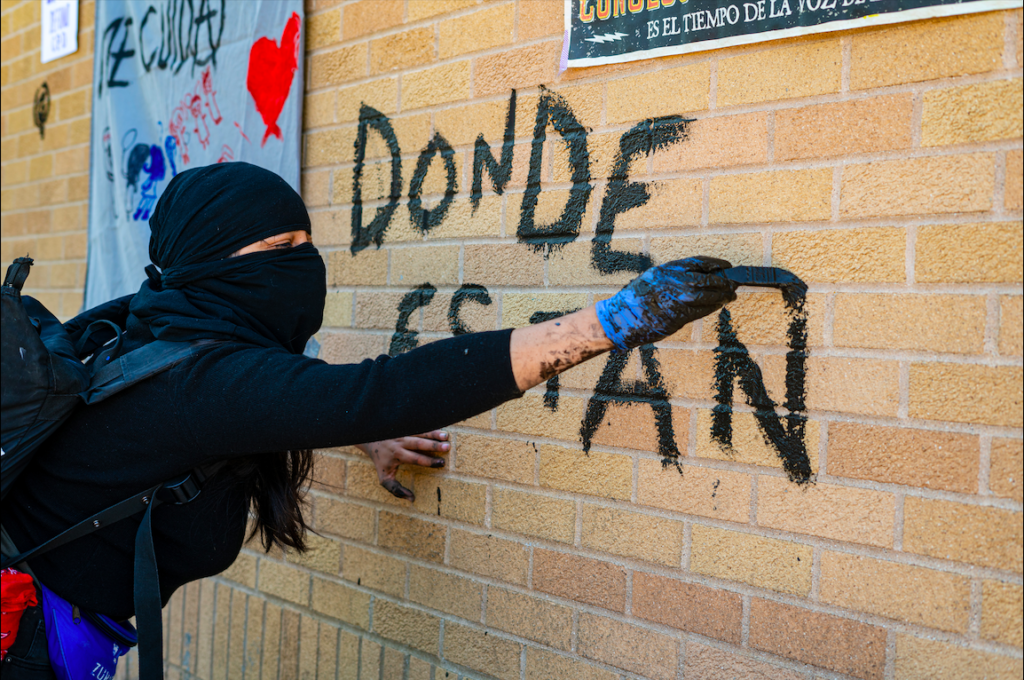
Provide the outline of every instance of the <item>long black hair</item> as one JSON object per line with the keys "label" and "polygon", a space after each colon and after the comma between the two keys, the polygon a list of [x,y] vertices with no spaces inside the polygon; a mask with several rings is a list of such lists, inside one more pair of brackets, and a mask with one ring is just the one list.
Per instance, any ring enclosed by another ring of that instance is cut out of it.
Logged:
{"label": "long black hair", "polygon": [[232,465],[230,471],[243,487],[246,501],[253,519],[247,541],[259,534],[261,544],[268,553],[275,544],[281,548],[290,548],[300,553],[307,550],[306,535],[311,529],[304,514],[305,499],[314,464],[314,453],[310,450],[293,450],[288,452],[260,454],[242,458]]}

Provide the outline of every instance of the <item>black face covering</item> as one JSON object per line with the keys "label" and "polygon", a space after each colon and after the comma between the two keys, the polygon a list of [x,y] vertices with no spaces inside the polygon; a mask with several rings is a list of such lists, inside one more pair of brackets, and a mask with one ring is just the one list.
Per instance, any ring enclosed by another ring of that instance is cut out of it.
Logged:
{"label": "black face covering", "polygon": [[326,294],[326,272],[322,258],[311,243],[282,250],[261,251],[231,258],[230,254],[259,240],[290,231],[311,230],[308,215],[300,196],[276,174],[246,163],[227,163],[186,171],[176,176],[163,194],[150,221],[151,233],[150,254],[155,266],[146,267],[149,277],[131,303],[128,327],[131,336],[176,341],[204,339],[235,340],[267,347],[283,347],[293,353],[301,353],[310,337],[320,328]]}

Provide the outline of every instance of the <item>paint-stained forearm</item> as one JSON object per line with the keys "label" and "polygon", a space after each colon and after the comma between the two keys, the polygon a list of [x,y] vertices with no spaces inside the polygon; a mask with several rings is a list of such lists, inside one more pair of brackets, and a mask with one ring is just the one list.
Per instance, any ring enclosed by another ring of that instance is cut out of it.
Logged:
{"label": "paint-stained forearm", "polygon": [[524,391],[586,360],[611,350],[614,346],[605,333],[596,315],[595,308],[592,306],[574,313],[531,326],[517,329],[512,333],[510,347],[511,359],[514,376],[519,389]]}

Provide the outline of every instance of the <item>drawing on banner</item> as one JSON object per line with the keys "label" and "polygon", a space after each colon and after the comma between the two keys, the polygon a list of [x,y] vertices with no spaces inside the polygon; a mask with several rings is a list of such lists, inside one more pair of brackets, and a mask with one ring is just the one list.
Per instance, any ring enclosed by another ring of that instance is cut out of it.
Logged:
{"label": "drawing on banner", "polygon": [[584,67],[701,51],[802,35],[867,27],[929,18],[1022,7],[1022,0],[694,0],[565,0],[565,48],[561,68]]}
{"label": "drawing on banner", "polygon": [[88,273],[85,304],[90,306],[135,291],[145,278],[143,268],[148,262],[148,222],[160,197],[175,176],[188,169],[222,162],[245,161],[274,171],[298,190],[301,140],[302,61],[299,57],[303,19],[302,0],[255,4],[210,0],[109,0],[96,4],[96,56],[94,67],[92,168],[96,174],[90,184]]}
{"label": "drawing on banner", "polygon": [[282,134],[277,121],[292,86],[292,81],[298,66],[299,49],[300,45],[298,40],[301,20],[298,14],[293,12],[285,26],[279,43],[268,37],[261,38],[253,44],[250,53],[246,84],[266,127],[261,146],[265,144],[271,135],[281,139]]}

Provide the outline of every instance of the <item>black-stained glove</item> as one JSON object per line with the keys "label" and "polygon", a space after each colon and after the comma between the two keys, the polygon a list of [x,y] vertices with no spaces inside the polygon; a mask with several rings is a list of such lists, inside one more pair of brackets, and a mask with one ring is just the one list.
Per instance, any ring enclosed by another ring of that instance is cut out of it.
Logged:
{"label": "black-stained glove", "polygon": [[623,351],[660,340],[674,333],[687,324],[714,312],[735,299],[737,284],[717,274],[732,266],[728,261],[706,257],[691,257],[650,268],[635,279],[613,297],[596,304],[598,318],[607,336],[619,350]]}

